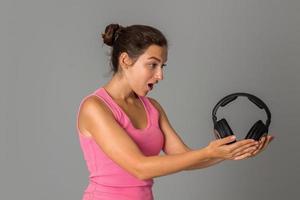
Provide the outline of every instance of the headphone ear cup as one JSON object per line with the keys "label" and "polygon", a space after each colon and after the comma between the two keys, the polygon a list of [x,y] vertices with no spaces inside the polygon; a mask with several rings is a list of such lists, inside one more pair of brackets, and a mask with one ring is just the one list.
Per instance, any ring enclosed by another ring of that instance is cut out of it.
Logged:
{"label": "headphone ear cup", "polygon": [[245,139],[253,139],[257,141],[265,134],[267,133],[267,128],[264,123],[260,120],[258,121],[252,126],[247,135]]}
{"label": "headphone ear cup", "polygon": [[228,136],[233,135],[233,133],[229,125],[225,119],[223,117],[221,120],[217,121],[217,122],[214,128],[215,128],[215,129],[218,133],[217,137],[218,139],[227,137]]}

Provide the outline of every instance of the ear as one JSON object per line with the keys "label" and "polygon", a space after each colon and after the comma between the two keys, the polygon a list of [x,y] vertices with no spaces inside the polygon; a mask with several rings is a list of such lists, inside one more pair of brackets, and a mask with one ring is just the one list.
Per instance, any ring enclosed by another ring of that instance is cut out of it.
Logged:
{"label": "ear", "polygon": [[128,69],[128,67],[130,67],[133,63],[133,61],[132,60],[126,52],[122,52],[119,57],[119,63],[120,67],[124,70],[124,69]]}

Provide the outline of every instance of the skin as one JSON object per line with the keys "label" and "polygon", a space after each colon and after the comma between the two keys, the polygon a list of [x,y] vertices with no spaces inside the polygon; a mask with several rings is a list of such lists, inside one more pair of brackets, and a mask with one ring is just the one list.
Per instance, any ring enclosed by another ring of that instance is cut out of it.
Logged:
{"label": "skin", "polygon": [[[165,112],[161,105],[155,99],[148,97],[152,104],[156,107],[160,114],[159,124],[165,137],[165,145],[163,149],[165,155],[151,156],[144,156],[137,146],[116,121],[112,113],[100,99],[92,95],[85,100],[79,113],[79,128],[81,133],[87,137],[93,137],[97,143],[109,157],[126,170],[138,178],[143,180],[178,172],[184,170],[193,170],[211,166],[226,160],[239,160],[255,156],[263,151],[274,137],[272,136],[264,137],[258,142],[250,139],[237,141],[236,143],[228,145],[226,144],[236,139],[229,137],[211,141],[206,147],[199,149],[191,149],[183,142],[179,135],[171,125]],[[119,70],[106,85],[103,86],[109,94],[128,115],[135,127],[143,128],[147,125],[145,112],[141,103],[136,95],[145,96],[149,93],[148,83],[157,83],[163,79],[163,67],[167,59],[167,48],[154,45],[150,45],[146,51],[135,60],[131,59],[125,51],[119,57]]]}

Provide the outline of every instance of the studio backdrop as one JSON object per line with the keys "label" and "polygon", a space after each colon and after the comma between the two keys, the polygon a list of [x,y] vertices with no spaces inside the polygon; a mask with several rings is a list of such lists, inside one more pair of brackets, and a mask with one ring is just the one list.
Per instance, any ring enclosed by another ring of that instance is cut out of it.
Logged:
{"label": "studio backdrop", "polygon": [[[299,132],[300,94],[299,84],[300,78],[300,1],[292,0],[202,0],[198,1],[160,0],[147,1],[143,0],[85,0],[31,0],[23,1],[0,0],[0,24],[1,28],[0,43],[0,90],[0,199],[11,200],[23,199],[30,200],[80,200],[84,190],[88,183],[88,173],[79,144],[76,129],[76,115],[79,104],[83,97],[106,83],[110,79],[109,68],[109,48],[103,44],[100,36],[107,24],[118,23],[124,26],[135,24],[144,24],[154,26],[163,32],[169,41],[168,61],[164,73],[164,79],[147,95],[158,100],[165,110],[173,127],[188,146],[195,149],[204,147],[214,139],[211,113],[214,106],[221,98],[231,93],[244,92],[258,96],[267,104],[272,114],[272,122],[269,128],[269,134],[276,137],[265,151],[253,158],[239,161],[227,161],[211,167],[193,171],[187,171],[156,178],[153,190],[155,199],[164,200],[217,200],[246,200],[261,199],[268,200],[295,199],[299,198],[299,168],[300,136]],[[239,140],[244,138],[252,125],[259,119],[266,121],[266,113],[245,98],[241,97],[218,111],[218,117],[225,117]]]}

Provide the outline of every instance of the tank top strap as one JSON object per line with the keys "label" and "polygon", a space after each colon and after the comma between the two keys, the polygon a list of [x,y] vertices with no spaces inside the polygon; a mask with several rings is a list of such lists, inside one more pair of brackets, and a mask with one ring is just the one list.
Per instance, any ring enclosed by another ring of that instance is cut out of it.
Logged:
{"label": "tank top strap", "polygon": [[106,104],[113,114],[117,121],[120,121],[122,117],[123,117],[122,112],[119,107],[115,105],[115,103],[107,93],[104,89],[105,88],[101,87],[99,88],[93,92],[93,96],[94,95],[98,97]]}
{"label": "tank top strap", "polygon": [[145,106],[148,111],[151,122],[152,125],[156,127],[159,127],[159,112],[156,108],[151,102],[149,98],[145,96],[139,96],[140,98],[143,102]]}
{"label": "tank top strap", "polygon": [[[127,128],[130,124],[130,120],[124,111],[120,108],[103,87],[101,87],[92,93],[103,100],[106,105],[107,105],[114,115],[114,116],[119,123],[123,128]],[[145,106],[146,112],[148,112],[150,123],[150,125],[157,127],[159,127],[159,113],[155,106],[153,106],[148,97],[144,96],[138,96],[144,105]]]}

